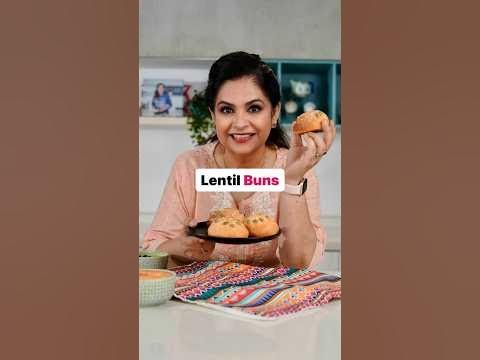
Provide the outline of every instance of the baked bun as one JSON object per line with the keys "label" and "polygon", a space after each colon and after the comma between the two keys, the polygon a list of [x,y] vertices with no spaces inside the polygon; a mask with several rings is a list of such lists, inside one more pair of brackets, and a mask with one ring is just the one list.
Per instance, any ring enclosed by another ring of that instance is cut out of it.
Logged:
{"label": "baked bun", "polygon": [[244,215],[237,209],[233,208],[225,208],[223,209],[222,209],[211,212],[208,220],[209,224],[213,223],[219,219],[226,218],[231,218],[236,219],[243,223],[244,219]]}
{"label": "baked bun", "polygon": [[246,238],[249,236],[249,232],[243,222],[237,219],[224,217],[225,218],[217,218],[212,222],[208,228],[208,235],[210,236],[232,238]]}
{"label": "baked bun", "polygon": [[245,219],[245,224],[251,236],[260,237],[264,237],[276,234],[279,230],[279,227],[275,220],[263,214],[255,214],[250,216]]}
{"label": "baked bun", "polygon": [[329,120],[327,115],[321,111],[317,110],[313,110],[304,113],[297,117],[293,127],[293,131],[297,134],[301,134],[309,132],[319,131],[319,132],[323,131],[323,124],[325,123],[329,124]]}

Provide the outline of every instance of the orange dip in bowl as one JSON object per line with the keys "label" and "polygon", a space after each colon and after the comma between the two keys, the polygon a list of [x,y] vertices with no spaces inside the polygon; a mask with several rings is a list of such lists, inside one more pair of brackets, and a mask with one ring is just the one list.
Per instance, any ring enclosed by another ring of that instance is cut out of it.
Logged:
{"label": "orange dip in bowl", "polygon": [[170,277],[173,275],[169,272],[163,271],[156,271],[140,270],[139,273],[139,279],[142,280],[156,280]]}

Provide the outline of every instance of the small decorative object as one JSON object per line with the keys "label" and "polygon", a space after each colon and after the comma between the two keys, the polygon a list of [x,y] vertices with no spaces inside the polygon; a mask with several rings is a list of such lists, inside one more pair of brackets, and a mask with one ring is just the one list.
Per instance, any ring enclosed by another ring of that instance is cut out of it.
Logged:
{"label": "small decorative object", "polygon": [[296,102],[292,100],[290,100],[286,102],[284,106],[285,108],[286,113],[290,114],[294,113],[298,110],[298,106]]}
{"label": "small decorative object", "polygon": [[298,81],[294,80],[290,80],[292,91],[293,94],[298,97],[303,98],[311,94],[312,92],[312,84],[309,82]]}
{"label": "small decorative object", "polygon": [[139,251],[139,269],[162,269],[166,268],[168,260],[168,254],[164,252],[158,251]]}
{"label": "small decorative object", "polygon": [[310,101],[306,102],[303,106],[304,112],[306,112],[314,110],[317,108],[314,102]]}
{"label": "small decorative object", "polygon": [[167,301],[173,296],[175,288],[176,278],[176,273],[172,271],[161,269],[139,269],[139,306],[147,306],[158,305]]}
{"label": "small decorative object", "polygon": [[183,116],[184,92],[184,84],[183,80],[160,79],[154,78],[144,78],[142,83],[141,94],[141,116]]}

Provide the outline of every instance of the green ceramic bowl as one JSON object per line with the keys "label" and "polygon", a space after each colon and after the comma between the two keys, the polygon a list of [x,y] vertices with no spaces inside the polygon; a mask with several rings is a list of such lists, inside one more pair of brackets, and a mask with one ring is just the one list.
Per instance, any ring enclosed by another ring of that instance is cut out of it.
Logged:
{"label": "green ceramic bowl", "polygon": [[168,260],[168,254],[164,252],[158,251],[139,251],[139,269],[166,269]]}
{"label": "green ceramic bowl", "polygon": [[145,279],[140,276],[139,283],[139,306],[152,306],[161,304],[172,298],[174,293],[176,278],[175,272],[162,269],[148,269],[146,270],[140,270],[140,274],[147,272],[154,275],[158,273],[164,274],[164,277],[158,278],[151,278]]}

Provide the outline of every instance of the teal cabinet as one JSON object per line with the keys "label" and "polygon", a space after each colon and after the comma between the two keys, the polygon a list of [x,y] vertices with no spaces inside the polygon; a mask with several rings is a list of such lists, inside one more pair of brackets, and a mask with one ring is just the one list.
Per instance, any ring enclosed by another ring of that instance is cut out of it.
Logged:
{"label": "teal cabinet", "polygon": [[284,125],[290,124],[299,115],[305,111],[305,107],[315,106],[315,108],[324,112],[337,124],[341,124],[340,101],[340,89],[341,65],[339,61],[334,60],[330,61],[326,60],[290,60],[269,59],[265,61],[272,69],[276,75],[281,85],[282,99],[281,120]]}
{"label": "teal cabinet", "polygon": [[336,87],[335,91],[336,113],[336,122],[337,124],[341,124],[341,72],[341,66],[340,64],[336,64]]}

